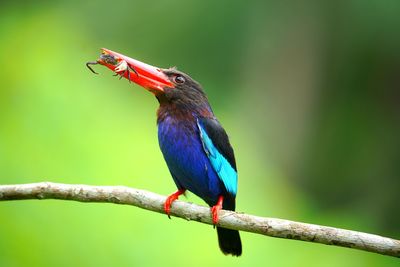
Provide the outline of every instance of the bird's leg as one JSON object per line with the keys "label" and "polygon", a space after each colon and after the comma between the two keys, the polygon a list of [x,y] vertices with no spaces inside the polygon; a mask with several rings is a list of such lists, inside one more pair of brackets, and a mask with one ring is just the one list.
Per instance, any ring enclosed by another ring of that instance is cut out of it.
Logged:
{"label": "bird's leg", "polygon": [[214,226],[218,223],[219,220],[218,213],[222,208],[224,198],[221,194],[218,199],[217,204],[212,207],[211,210],[212,218]]}
{"label": "bird's leg", "polygon": [[180,195],[184,194],[186,190],[184,189],[179,189],[179,190],[172,194],[168,196],[164,204],[164,209],[169,218],[171,218],[170,215],[170,209],[173,202],[174,201],[178,199]]}

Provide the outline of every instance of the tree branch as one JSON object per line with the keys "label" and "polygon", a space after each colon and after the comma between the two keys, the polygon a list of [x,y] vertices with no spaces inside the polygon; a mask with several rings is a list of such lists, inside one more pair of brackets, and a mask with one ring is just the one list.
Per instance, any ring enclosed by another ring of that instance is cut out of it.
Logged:
{"label": "tree branch", "polygon": [[[400,241],[393,239],[371,234],[323,226],[315,225],[280,219],[270,218],[266,218],[235,212],[222,210],[220,213],[220,220],[218,225],[226,228],[256,233],[274,237],[299,240],[351,248],[397,257],[400,257]],[[46,182],[38,183],[14,185],[0,185],[0,201],[12,200],[35,199],[53,199],[70,200],[84,202],[103,202],[132,205],[145,209],[161,213],[164,213],[163,204],[166,198],[163,196],[147,191],[121,186],[96,186],[65,184]],[[212,224],[209,208],[191,203],[184,202],[179,200],[173,203],[171,210],[171,215],[208,224]]]}

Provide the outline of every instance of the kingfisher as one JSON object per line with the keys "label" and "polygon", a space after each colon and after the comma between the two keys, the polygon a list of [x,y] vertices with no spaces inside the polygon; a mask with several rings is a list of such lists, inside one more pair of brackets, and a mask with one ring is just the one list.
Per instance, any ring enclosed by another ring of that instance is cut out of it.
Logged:
{"label": "kingfisher", "polygon": [[108,49],[103,48],[100,58],[96,61],[86,63],[90,70],[96,73],[89,65],[94,64],[101,64],[112,70],[115,74],[134,82],[154,94],[160,104],[157,113],[158,137],[159,145],[176,187],[177,191],[168,196],[164,204],[165,213],[169,216],[172,203],[188,190],[203,199],[211,208],[212,223],[216,226],[220,250],[227,255],[239,256],[243,253],[239,231],[218,227],[218,212],[222,209],[235,211],[235,202],[237,191],[237,170],[234,152],[226,132],[217,119],[200,84],[188,75],[174,68],[164,69],[152,66]]}

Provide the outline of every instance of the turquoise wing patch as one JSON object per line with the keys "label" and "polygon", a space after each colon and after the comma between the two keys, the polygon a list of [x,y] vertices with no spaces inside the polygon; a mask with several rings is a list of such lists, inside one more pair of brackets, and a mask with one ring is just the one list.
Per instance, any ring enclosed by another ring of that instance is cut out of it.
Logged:
{"label": "turquoise wing patch", "polygon": [[237,190],[237,173],[230,164],[227,160],[218,150],[214,145],[212,141],[205,130],[197,120],[197,124],[199,128],[204,151],[205,151],[210,161],[213,168],[216,172],[218,176],[223,183],[226,189],[231,195],[236,196]]}

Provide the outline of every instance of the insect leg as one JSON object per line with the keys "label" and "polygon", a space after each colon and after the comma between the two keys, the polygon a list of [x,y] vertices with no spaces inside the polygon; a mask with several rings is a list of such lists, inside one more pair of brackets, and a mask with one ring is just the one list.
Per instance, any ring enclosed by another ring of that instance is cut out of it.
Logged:
{"label": "insect leg", "polygon": [[127,71],[126,69],[122,74],[120,74],[119,80],[121,80],[123,76],[124,76]]}
{"label": "insect leg", "polygon": [[95,65],[99,64],[97,61],[95,62],[87,62],[86,65],[89,70],[95,74],[99,74],[98,73],[94,71],[90,65]]}
{"label": "insect leg", "polygon": [[130,69],[127,69],[128,73],[128,78],[130,84],[131,82],[131,71],[128,70]]}
{"label": "insect leg", "polygon": [[139,77],[138,73],[137,72],[134,67],[133,67],[128,64],[128,68],[132,71]]}

